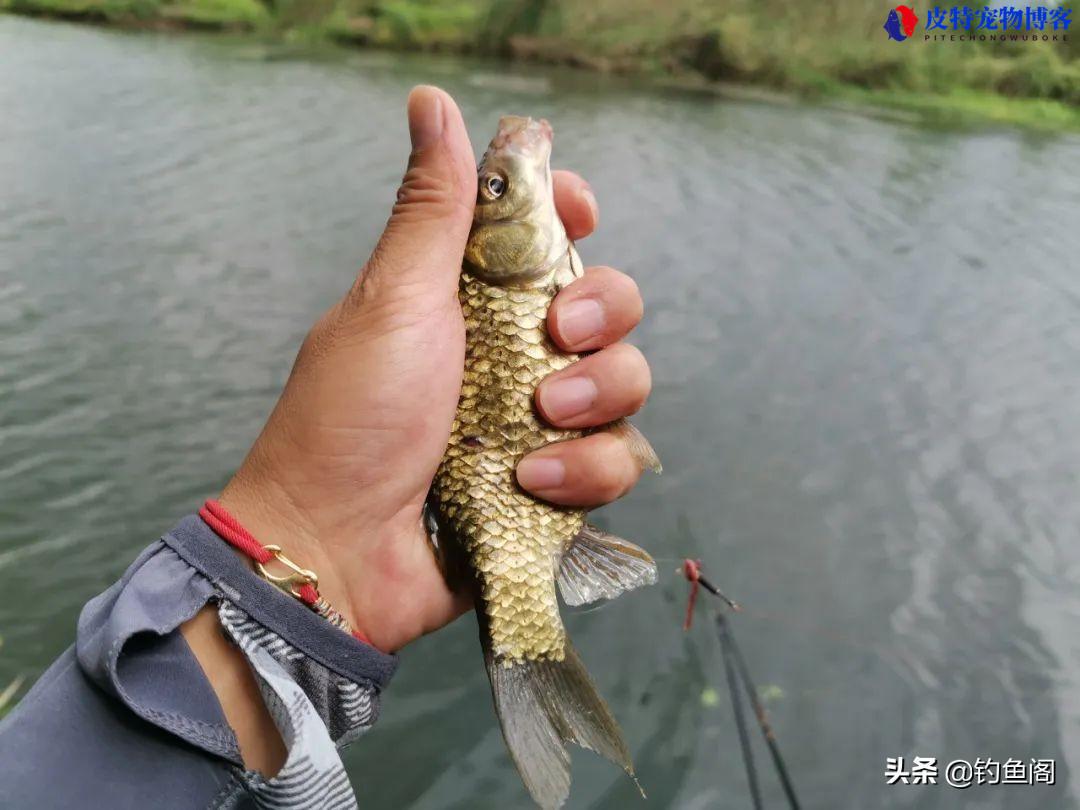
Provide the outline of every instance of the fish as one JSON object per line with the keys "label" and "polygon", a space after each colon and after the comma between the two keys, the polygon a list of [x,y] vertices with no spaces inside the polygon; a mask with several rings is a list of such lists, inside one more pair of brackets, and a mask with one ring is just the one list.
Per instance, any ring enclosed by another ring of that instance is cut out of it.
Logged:
{"label": "fish", "polygon": [[[560,614],[556,589],[569,606],[583,605],[657,582],[656,564],[644,549],[586,523],[586,510],[549,503],[529,495],[516,482],[514,468],[527,453],[552,443],[576,438],[592,431],[558,429],[544,422],[533,405],[537,385],[549,374],[572,365],[578,356],[556,347],[546,330],[547,311],[559,290],[583,274],[582,263],[555,209],[550,165],[553,131],[547,120],[505,115],[478,167],[478,190],[473,225],[465,249],[458,293],[467,331],[463,381],[452,431],[429,496],[430,527],[448,576],[456,563],[474,593],[484,659],[501,729],[512,759],[535,803],[545,809],[563,806],[571,784],[568,743],[590,749],[624,769],[636,781],[631,755],[616,721],[567,636]],[[620,436],[643,469],[660,470],[660,462],[645,437],[625,419],[600,428]]]}

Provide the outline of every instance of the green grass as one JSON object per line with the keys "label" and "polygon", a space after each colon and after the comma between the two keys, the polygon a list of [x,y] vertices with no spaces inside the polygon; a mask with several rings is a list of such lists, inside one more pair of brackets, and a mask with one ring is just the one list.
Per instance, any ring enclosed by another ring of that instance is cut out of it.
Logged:
{"label": "green grass", "polygon": [[419,2],[415,0],[389,0],[377,4],[372,13],[375,20],[375,40],[390,44],[413,45],[443,45],[452,46],[466,43],[474,39],[483,12],[476,2]]}
{"label": "green grass", "polygon": [[180,0],[174,3],[163,3],[160,8],[162,18],[204,28],[255,28],[268,21],[270,16],[266,7],[256,0]]}
{"label": "green grass", "polygon": [[159,0],[3,0],[2,10],[21,14],[108,23],[120,25],[158,27],[184,27],[218,29],[253,29],[269,19],[269,11],[257,0],[178,0],[172,3]]}
{"label": "green grass", "polygon": [[1013,98],[987,92],[957,89],[947,93],[925,93],[897,90],[866,90],[838,84],[827,94],[827,98],[849,102],[863,108],[869,107],[897,111],[931,125],[967,128],[991,124],[1050,132],[1063,131],[1080,131],[1080,108],[1052,100],[1033,98]]}
{"label": "green grass", "polygon": [[[24,681],[22,676],[16,678],[0,691],[0,719],[16,704],[14,698],[18,693]],[[3,643],[3,639],[0,636],[0,647]]]}
{"label": "green grass", "polygon": [[158,10],[156,0],[6,0],[4,10],[16,13],[39,16],[118,23],[123,23],[151,19],[157,16]]}

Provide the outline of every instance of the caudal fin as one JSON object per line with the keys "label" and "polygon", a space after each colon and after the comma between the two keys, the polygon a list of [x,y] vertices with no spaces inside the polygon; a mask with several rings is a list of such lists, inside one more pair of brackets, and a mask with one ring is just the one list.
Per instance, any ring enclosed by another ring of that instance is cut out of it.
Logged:
{"label": "caudal fin", "polygon": [[564,743],[572,743],[596,752],[634,776],[632,760],[618,725],[606,703],[598,693],[576,651],[567,641],[564,661],[496,660],[489,650],[485,650],[485,660],[502,732],[517,769],[536,804],[545,810],[554,810],[562,806],[568,796],[570,787],[570,756]]}

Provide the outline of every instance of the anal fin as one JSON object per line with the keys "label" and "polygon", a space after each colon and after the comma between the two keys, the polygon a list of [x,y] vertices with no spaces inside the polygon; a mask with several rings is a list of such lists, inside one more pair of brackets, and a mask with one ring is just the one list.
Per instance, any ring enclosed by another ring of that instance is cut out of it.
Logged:
{"label": "anal fin", "polygon": [[658,474],[662,472],[662,465],[659,458],[649,442],[641,432],[631,423],[624,418],[611,423],[606,429],[623,440],[632,456],[639,465],[642,470],[649,470]]}
{"label": "anal fin", "polygon": [[636,545],[586,523],[562,554],[557,580],[564,601],[571,606],[583,605],[602,599],[610,599],[636,587],[654,584],[658,578],[656,564],[648,553]]}

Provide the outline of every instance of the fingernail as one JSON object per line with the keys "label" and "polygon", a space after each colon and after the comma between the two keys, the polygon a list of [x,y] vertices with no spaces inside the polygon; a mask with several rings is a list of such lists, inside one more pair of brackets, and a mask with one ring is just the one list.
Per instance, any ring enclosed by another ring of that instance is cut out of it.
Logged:
{"label": "fingernail", "polygon": [[413,150],[420,150],[430,146],[440,139],[443,129],[443,114],[441,93],[432,86],[422,85],[413,89],[410,93],[407,106],[410,137]]}
{"label": "fingernail", "polygon": [[554,421],[564,420],[578,415],[588,410],[597,398],[598,391],[594,382],[589,377],[572,377],[564,379],[557,379],[542,385],[539,390],[539,396],[545,416]]}
{"label": "fingernail", "polygon": [[516,469],[516,475],[519,485],[528,490],[547,490],[556,488],[561,486],[565,479],[565,466],[561,460],[541,457],[537,458],[527,457],[520,462]]}
{"label": "fingernail", "polygon": [[576,345],[600,333],[604,326],[605,320],[605,314],[601,305],[597,300],[590,298],[581,298],[572,301],[559,308],[557,319],[560,336],[567,343]]}
{"label": "fingernail", "polygon": [[599,215],[598,203],[595,196],[590,187],[586,186],[581,189],[581,196],[589,206],[591,210],[594,222],[594,227],[598,223]]}

